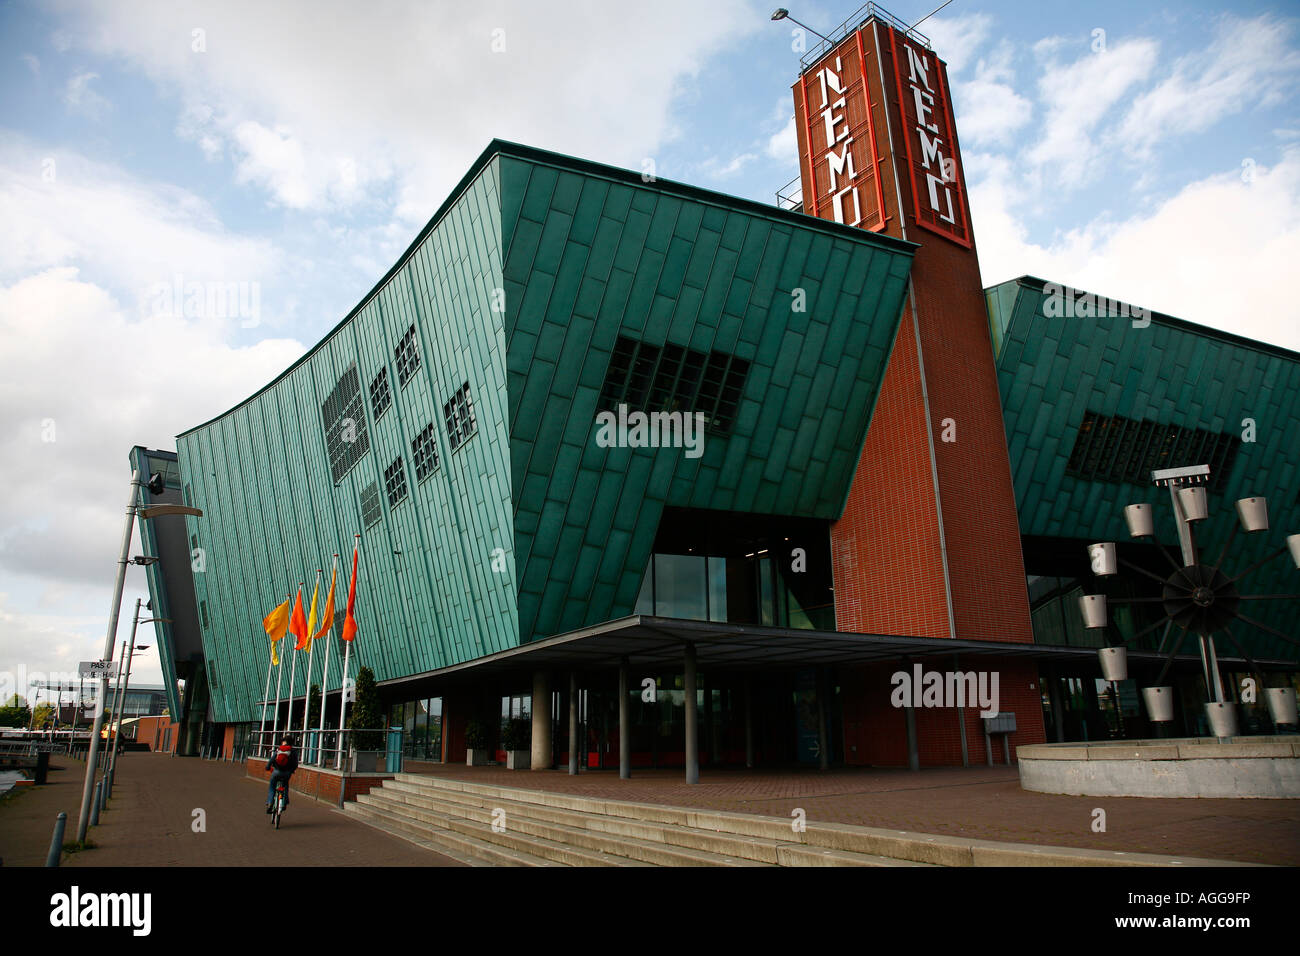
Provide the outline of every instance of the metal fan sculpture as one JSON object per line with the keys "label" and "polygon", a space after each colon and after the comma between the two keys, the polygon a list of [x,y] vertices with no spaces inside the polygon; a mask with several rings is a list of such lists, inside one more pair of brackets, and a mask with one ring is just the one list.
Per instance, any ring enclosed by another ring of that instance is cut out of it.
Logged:
{"label": "metal fan sculpture", "polygon": [[[1223,634],[1258,674],[1258,665],[1229,628],[1237,620],[1299,647],[1299,641],[1242,612],[1244,601],[1298,599],[1300,594],[1246,595],[1237,586],[1245,577],[1289,550],[1296,567],[1300,569],[1300,533],[1288,536],[1285,543],[1231,578],[1221,568],[1239,528],[1249,534],[1268,531],[1267,503],[1261,496],[1236,501],[1238,519],[1213,565],[1204,563],[1198,554],[1193,525],[1209,517],[1205,486],[1210,470],[1207,464],[1152,472],[1154,484],[1169,487],[1179,533],[1182,556],[1181,566],[1156,539],[1150,504],[1131,504],[1123,510],[1131,538],[1149,539],[1172,566],[1171,574],[1164,577],[1117,557],[1114,541],[1088,545],[1093,574],[1106,577],[1118,573],[1118,565],[1158,581],[1161,589],[1159,597],[1112,599],[1115,604],[1157,603],[1164,616],[1129,638],[1132,642],[1163,626],[1164,632],[1157,653],[1166,653],[1156,686],[1142,690],[1152,722],[1173,720],[1172,691],[1163,681],[1189,633],[1197,635],[1209,699],[1205,709],[1212,730],[1218,738],[1237,734],[1235,705],[1224,697],[1213,636]],[[1266,689],[1265,694],[1274,724],[1296,724],[1296,693],[1288,687]],[[1111,681],[1127,679],[1126,647],[1119,645],[1099,649],[1104,679]],[[1107,597],[1099,593],[1080,597],[1080,604],[1086,628],[1104,628],[1107,622]],[[1180,632],[1171,645],[1170,633],[1176,626]]]}

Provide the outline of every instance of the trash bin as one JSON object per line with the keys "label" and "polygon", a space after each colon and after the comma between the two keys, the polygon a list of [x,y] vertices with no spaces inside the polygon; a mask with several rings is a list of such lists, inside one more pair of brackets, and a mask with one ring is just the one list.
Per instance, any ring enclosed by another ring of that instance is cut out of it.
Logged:
{"label": "trash bin", "polygon": [[34,783],[37,785],[42,785],[46,783],[47,775],[49,767],[50,751],[41,750],[37,755],[36,765],[34,775]]}

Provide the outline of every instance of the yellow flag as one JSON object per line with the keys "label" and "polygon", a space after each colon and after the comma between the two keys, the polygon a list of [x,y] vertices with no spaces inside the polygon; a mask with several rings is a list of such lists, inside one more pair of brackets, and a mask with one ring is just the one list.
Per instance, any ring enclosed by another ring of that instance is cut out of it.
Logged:
{"label": "yellow flag", "polygon": [[306,635],[308,635],[302,650],[310,651],[313,638],[316,632],[317,606],[319,587],[319,576],[313,591],[313,593],[308,618]]}
{"label": "yellow flag", "polygon": [[332,570],[331,581],[319,629],[313,634],[313,640],[318,639],[325,634],[332,628],[334,612],[335,590],[337,575],[337,567]]}
{"label": "yellow flag", "polygon": [[264,629],[271,641],[271,649],[272,665],[279,665],[276,643],[285,636],[288,627],[291,601],[287,600],[267,614],[263,621]]}

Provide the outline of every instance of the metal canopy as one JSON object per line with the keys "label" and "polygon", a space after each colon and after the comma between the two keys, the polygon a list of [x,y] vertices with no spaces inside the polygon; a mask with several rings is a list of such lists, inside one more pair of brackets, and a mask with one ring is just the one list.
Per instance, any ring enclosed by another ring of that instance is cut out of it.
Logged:
{"label": "metal canopy", "polygon": [[[613,668],[624,658],[633,666],[681,667],[686,644],[694,644],[699,666],[737,670],[841,664],[859,665],[903,658],[919,661],[929,658],[1011,657],[1054,662],[1097,661],[1096,648],[837,632],[685,620],[647,616],[631,616],[544,639],[456,665],[379,683],[388,690],[464,675],[478,678],[537,669],[583,670]],[[1130,660],[1160,663],[1164,656],[1155,652],[1129,651]],[[1199,657],[1181,654],[1179,660],[1199,663]],[[1259,662],[1273,666],[1295,667],[1287,662]],[[1221,663],[1237,663],[1236,659],[1220,657]]]}

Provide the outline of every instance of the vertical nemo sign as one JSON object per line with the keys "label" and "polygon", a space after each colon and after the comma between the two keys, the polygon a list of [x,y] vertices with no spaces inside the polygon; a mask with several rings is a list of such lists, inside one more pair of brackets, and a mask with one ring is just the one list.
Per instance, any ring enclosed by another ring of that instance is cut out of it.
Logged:
{"label": "vertical nemo sign", "polygon": [[895,77],[898,108],[902,118],[902,137],[910,181],[914,215],[918,225],[944,236],[967,248],[971,247],[969,220],[954,126],[946,67],[930,50],[917,44],[899,31],[888,26]]}
{"label": "vertical nemo sign", "polygon": [[796,128],[799,140],[804,211],[812,215],[874,231],[885,228],[879,171],[879,155],[865,79],[865,62],[861,33],[856,31],[805,73],[794,86]]}

